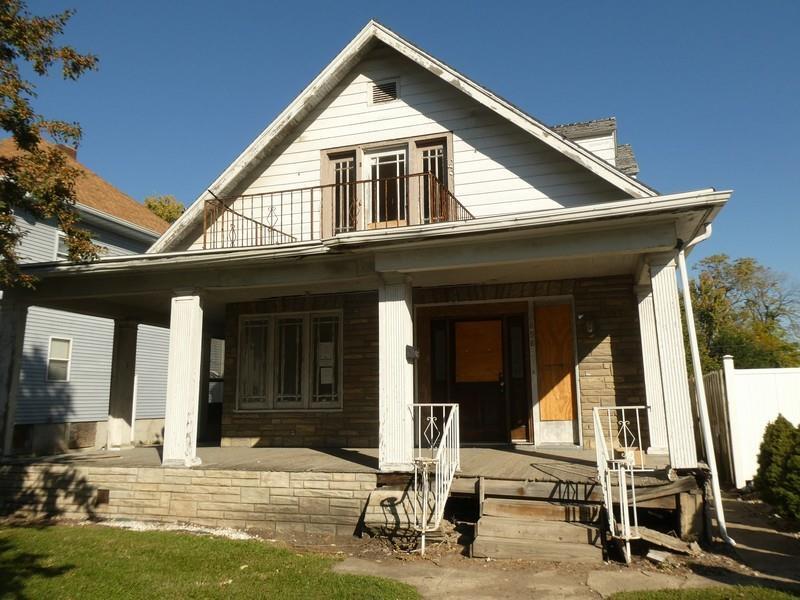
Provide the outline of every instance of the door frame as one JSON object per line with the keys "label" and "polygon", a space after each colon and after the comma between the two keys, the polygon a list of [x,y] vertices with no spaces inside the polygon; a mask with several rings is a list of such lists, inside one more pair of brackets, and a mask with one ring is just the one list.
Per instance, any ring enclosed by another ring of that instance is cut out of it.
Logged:
{"label": "door frame", "polygon": [[[509,444],[532,444],[533,446],[583,448],[583,440],[579,361],[577,339],[577,316],[575,312],[574,296],[570,294],[564,295],[528,296],[489,299],[485,300],[464,300],[414,304],[413,308],[414,332],[414,346],[420,348],[420,343],[418,322],[419,318],[419,310],[439,307],[499,304],[515,304],[520,306],[527,305],[526,316],[528,327],[528,350],[527,354],[530,385],[528,392],[528,400],[531,422],[528,428],[529,436],[528,442],[510,441]],[[566,302],[571,306],[573,348],[576,403],[576,416],[577,440],[575,444],[539,443],[541,421],[538,414],[538,382],[534,310],[535,304],[557,304]],[[414,370],[414,401],[419,403],[421,386],[420,375],[420,366],[419,361]]]}
{"label": "door frame", "polygon": [[[434,318],[441,318],[455,321],[460,319],[467,320],[503,320],[503,350],[504,370],[507,356],[506,351],[505,317],[511,315],[518,315],[528,319],[528,307],[525,299],[516,298],[487,301],[447,302],[414,305],[414,330],[416,347],[428,347],[430,328],[424,328],[425,335],[419,335],[424,331],[420,324],[423,317],[430,323]],[[422,402],[430,402],[430,389],[423,386],[422,372],[429,374],[429,366],[423,361],[417,361],[417,367],[415,371],[415,399]],[[475,446],[506,444],[512,443],[510,437],[511,430],[508,424],[511,414],[507,394],[505,398],[506,425],[508,438],[505,442],[490,442],[470,444]],[[531,390],[529,385],[526,390],[526,396],[524,400],[527,406],[529,416],[527,425],[528,435],[528,440],[513,443],[529,443],[533,432],[533,424],[530,415],[532,403]],[[492,306],[494,310],[487,310],[485,314],[474,308],[478,306]],[[421,316],[418,310],[429,313]],[[527,370],[526,379],[531,375]],[[419,398],[423,393],[425,398]]]}
{"label": "door frame", "polygon": [[[533,297],[529,298],[529,311],[531,358],[531,373],[533,405],[532,410],[534,437],[534,445],[544,447],[568,447],[583,448],[583,433],[581,393],[580,386],[580,369],[577,340],[577,318],[574,299],[574,295],[555,295],[553,296]],[[535,305],[547,305],[550,304],[567,304],[571,307],[572,343],[573,348],[576,414],[575,425],[577,435],[574,436],[575,443],[541,442],[541,421],[538,408],[539,397],[538,382],[538,375],[536,371],[537,360],[536,349],[536,336],[534,312]]]}

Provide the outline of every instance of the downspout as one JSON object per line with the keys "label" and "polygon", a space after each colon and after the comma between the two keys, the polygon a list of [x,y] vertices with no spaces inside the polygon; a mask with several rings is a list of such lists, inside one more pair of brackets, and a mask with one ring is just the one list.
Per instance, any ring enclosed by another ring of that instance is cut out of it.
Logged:
{"label": "downspout", "polygon": [[703,233],[696,237],[687,244],[680,242],[678,249],[678,262],[689,342],[694,377],[698,411],[707,460],[711,473],[712,492],[714,496],[714,504],[720,536],[729,545],[735,547],[737,543],[728,535],[720,488],[716,457],[708,411],[701,363],[700,358],[685,259],[685,249],[694,245],[711,236],[711,227],[709,223]]}

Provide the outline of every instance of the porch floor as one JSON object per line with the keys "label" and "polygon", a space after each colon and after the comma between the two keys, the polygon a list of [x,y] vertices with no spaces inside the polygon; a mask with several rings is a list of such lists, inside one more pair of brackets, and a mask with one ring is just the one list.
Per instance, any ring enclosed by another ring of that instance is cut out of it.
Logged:
{"label": "porch floor", "polygon": [[[497,447],[467,447],[461,449],[461,468],[456,477],[467,478],[483,477],[502,480],[588,483],[594,481],[596,470],[595,451],[569,448],[539,448],[523,446],[502,446]],[[300,472],[375,473],[378,469],[378,448],[267,448],[201,447],[196,450],[203,463],[197,469]],[[160,465],[160,447],[140,447],[118,451],[94,451],[30,459],[19,459],[6,462],[29,462],[134,468],[139,467],[156,467]],[[637,485],[663,485],[666,481],[666,456],[648,455],[647,462],[654,472],[637,476]]]}

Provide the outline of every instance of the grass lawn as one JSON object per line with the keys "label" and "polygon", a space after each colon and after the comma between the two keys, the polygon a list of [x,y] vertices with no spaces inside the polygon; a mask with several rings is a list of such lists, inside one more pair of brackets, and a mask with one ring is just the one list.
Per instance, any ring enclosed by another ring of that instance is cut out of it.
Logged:
{"label": "grass lawn", "polygon": [[136,532],[100,526],[51,526],[42,528],[20,527],[0,527],[0,598],[73,598],[77,599],[166,598],[217,598],[221,597],[294,599],[299,598],[354,598],[406,599],[419,598],[413,587],[381,578],[337,574],[330,570],[336,559],[310,554],[302,554],[255,540],[238,541],[170,532]]}
{"label": "grass lawn", "polygon": [[787,593],[767,588],[752,586],[701,588],[694,589],[629,592],[618,593],[611,596],[611,600],[746,600],[796,600],[797,596]]}

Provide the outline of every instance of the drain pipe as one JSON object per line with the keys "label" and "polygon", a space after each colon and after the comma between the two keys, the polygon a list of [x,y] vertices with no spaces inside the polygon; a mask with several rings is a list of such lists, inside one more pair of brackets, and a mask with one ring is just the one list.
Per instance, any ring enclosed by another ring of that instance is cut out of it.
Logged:
{"label": "drain pipe", "polygon": [[706,457],[711,473],[712,492],[714,496],[714,504],[720,536],[728,545],[735,547],[736,543],[728,534],[723,508],[714,445],[708,411],[693,312],[685,259],[684,249],[710,237],[711,233],[710,225],[708,225],[705,232],[693,240],[687,245],[681,242],[678,247],[678,264],[681,282],[688,336],[693,369],[698,410],[703,438],[706,451]]}

